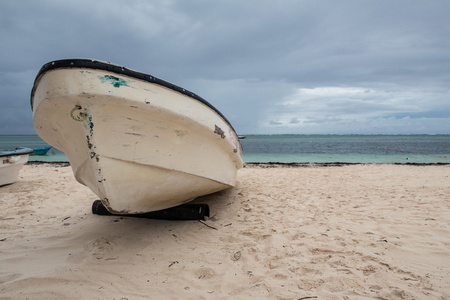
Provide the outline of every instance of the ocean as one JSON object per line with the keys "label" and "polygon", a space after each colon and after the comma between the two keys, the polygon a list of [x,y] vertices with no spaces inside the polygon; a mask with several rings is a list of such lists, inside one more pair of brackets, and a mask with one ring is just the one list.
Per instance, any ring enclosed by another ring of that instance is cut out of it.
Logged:
{"label": "ocean", "polygon": [[294,163],[408,163],[450,163],[450,135],[249,135],[241,141],[244,149],[244,162],[271,162]]}
{"label": "ocean", "polygon": [[[265,163],[269,162],[290,163],[410,163],[422,164],[450,163],[450,135],[247,135],[241,141],[243,148],[243,157],[245,162],[254,162]],[[35,148],[49,146],[36,135],[16,135],[14,136],[0,136],[0,149],[13,149],[17,147]],[[29,161],[62,162],[68,162],[66,154],[53,147],[46,156],[30,156]]]}
{"label": "ocean", "polygon": [[[45,142],[37,135],[0,135],[0,149],[14,149],[18,147],[25,147],[33,149],[34,148],[49,147],[49,145]],[[38,155],[34,156],[29,156],[29,161],[57,162],[68,162],[67,156],[59,150],[55,148],[51,148],[47,154],[43,156]]]}

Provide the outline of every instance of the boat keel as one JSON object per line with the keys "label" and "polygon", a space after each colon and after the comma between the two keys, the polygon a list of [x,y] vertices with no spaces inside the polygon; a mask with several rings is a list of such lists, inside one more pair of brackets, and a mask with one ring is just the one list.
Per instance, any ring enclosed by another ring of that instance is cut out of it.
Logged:
{"label": "boat keel", "polygon": [[205,220],[209,215],[209,206],[206,204],[186,204],[157,211],[147,213],[139,214],[128,214],[124,215],[120,214],[116,214],[109,212],[99,199],[93,202],[92,209],[92,213],[98,215],[121,216],[153,219],[176,220]]}

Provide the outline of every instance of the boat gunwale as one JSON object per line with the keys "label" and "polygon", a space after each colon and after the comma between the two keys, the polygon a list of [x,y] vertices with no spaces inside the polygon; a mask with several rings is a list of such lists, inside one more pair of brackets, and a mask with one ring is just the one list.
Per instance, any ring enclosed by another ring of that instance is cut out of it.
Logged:
{"label": "boat gunwale", "polygon": [[0,152],[0,157],[17,156],[24,155],[28,155],[32,153],[33,151],[33,149],[21,147],[13,150],[5,149],[1,149],[0,151],[5,151],[7,153],[2,153]]}
{"label": "boat gunwale", "polygon": [[194,99],[206,105],[219,115],[231,128],[235,133],[237,137],[236,131],[224,115],[216,108],[206,100],[194,93],[176,85],[151,75],[140,72],[119,65],[92,59],[85,59],[77,58],[75,59],[65,59],[52,61],[43,65],[36,76],[31,93],[31,100],[30,102],[32,110],[34,109],[34,95],[39,79],[47,72],[59,69],[70,69],[72,68],[77,69],[82,68],[93,69],[112,72],[138,79],[165,87]]}

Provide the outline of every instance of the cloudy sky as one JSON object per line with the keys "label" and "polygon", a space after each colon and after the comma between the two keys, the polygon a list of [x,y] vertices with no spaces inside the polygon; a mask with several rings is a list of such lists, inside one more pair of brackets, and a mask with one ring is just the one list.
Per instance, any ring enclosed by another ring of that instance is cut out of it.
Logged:
{"label": "cloudy sky", "polygon": [[53,60],[67,58],[90,58],[113,62],[166,80],[192,91],[204,98],[220,110],[240,134],[262,133],[335,134],[409,134],[413,133],[450,134],[450,1],[372,0],[266,0],[129,0],[125,1],[107,0],[18,0],[0,2],[0,134],[34,134],[30,104],[30,93],[35,76],[43,64]]}

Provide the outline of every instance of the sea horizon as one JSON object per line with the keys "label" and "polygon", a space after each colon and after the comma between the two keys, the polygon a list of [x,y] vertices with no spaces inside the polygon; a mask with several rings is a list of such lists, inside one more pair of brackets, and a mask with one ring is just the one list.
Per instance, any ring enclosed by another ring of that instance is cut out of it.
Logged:
{"label": "sea horizon", "polygon": [[[392,163],[435,164],[450,163],[450,134],[240,134],[244,138],[240,140],[243,147],[243,160],[247,163],[339,163],[388,164]],[[15,135],[0,135],[0,149],[12,149],[19,147],[37,148],[49,146],[36,134],[19,134]],[[46,156],[30,156],[29,161],[54,162],[68,162],[66,155],[61,151],[53,147]]]}

